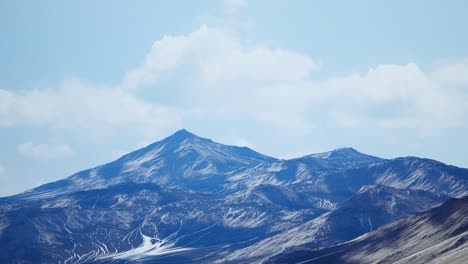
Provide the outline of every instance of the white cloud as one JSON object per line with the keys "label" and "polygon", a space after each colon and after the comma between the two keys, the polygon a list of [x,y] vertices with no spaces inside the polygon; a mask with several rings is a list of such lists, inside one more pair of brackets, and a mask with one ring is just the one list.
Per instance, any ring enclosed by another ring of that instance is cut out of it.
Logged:
{"label": "white cloud", "polygon": [[34,144],[30,142],[25,142],[27,143],[22,143],[18,145],[17,149],[18,153],[24,156],[36,159],[47,160],[60,159],[69,157],[73,155],[73,151],[68,145],[64,144],[57,145],[41,144]]}
{"label": "white cloud", "polygon": [[452,64],[429,71],[423,71],[417,64],[411,63],[399,65],[385,64],[375,66],[365,73],[354,73],[342,76],[333,76],[319,81],[312,77],[319,69],[319,64],[306,55],[289,50],[242,42],[235,36],[223,30],[203,26],[189,34],[182,36],[167,36],[155,42],[142,65],[127,73],[123,81],[123,86],[130,90],[143,87],[151,87],[156,92],[162,92],[162,87],[157,83],[161,79],[187,82],[164,89],[164,93],[173,93],[182,103],[184,116],[191,118],[198,116],[202,119],[237,120],[245,123],[250,121],[263,126],[267,125],[276,128],[287,129],[290,134],[304,134],[324,123],[320,116],[332,119],[328,124],[344,127],[355,127],[414,128],[421,129],[450,127],[462,125],[468,110],[464,103],[467,97],[467,92],[459,89],[451,89],[455,85],[465,84],[464,72],[468,69],[465,64]]}
{"label": "white cloud", "polygon": [[334,77],[318,84],[317,95],[319,102],[327,104],[332,109],[346,114],[345,118],[342,113],[333,117],[337,123],[352,122],[352,126],[368,124],[372,126],[388,128],[411,128],[422,129],[464,126],[468,108],[464,104],[468,98],[468,94],[451,88],[449,83],[441,80],[436,74],[425,72],[417,65],[411,63],[404,65],[380,65],[371,69],[364,75],[356,74],[340,77]]}
{"label": "white cloud", "polygon": [[0,176],[4,174],[5,172],[5,168],[0,162]]}
{"label": "white cloud", "polygon": [[421,94],[427,88],[423,86],[431,85],[427,80],[424,73],[420,70],[418,66],[414,64],[408,64],[406,65],[380,65],[370,69],[365,75],[357,74],[353,74],[342,77],[334,77],[321,84],[328,89],[331,96],[337,98],[344,98],[346,101],[351,100],[355,102],[370,103],[383,103],[395,100],[400,101],[406,101],[416,94]]}
{"label": "white cloud", "polygon": [[[123,82],[123,87],[130,89],[140,88],[146,85],[151,84],[168,75],[176,73],[180,69],[184,70],[184,76],[193,76],[207,83],[214,84],[225,82],[252,82],[257,83],[286,82],[302,80],[307,78],[319,68],[318,64],[307,56],[288,50],[267,47],[259,45],[243,45],[239,40],[222,29],[210,28],[202,25],[199,29],[185,36],[166,36],[154,43],[143,64],[139,67],[128,72],[125,76]],[[173,78],[182,78],[176,74]]]}
{"label": "white cloud", "polygon": [[453,63],[437,66],[429,71],[414,63],[398,65],[384,64],[373,67],[364,73],[356,73],[319,79],[315,76],[321,65],[308,56],[291,50],[249,42],[242,42],[238,36],[223,29],[202,26],[196,30],[186,35],[164,37],[154,43],[140,66],[130,70],[122,77],[121,83],[112,87],[105,87],[74,81],[64,82],[56,89],[15,92],[0,90],[0,127],[38,125],[51,127],[76,129],[82,132],[110,136],[116,133],[128,134],[142,141],[155,138],[182,126],[183,120],[209,126],[220,122],[254,126],[263,130],[273,129],[284,132],[285,136],[307,135],[311,130],[320,129],[324,126],[352,128],[407,128],[416,130],[464,126],[467,122],[468,109],[466,103],[468,95],[466,75],[468,67],[466,63]]}
{"label": "white cloud", "polygon": [[438,67],[435,72],[434,75],[437,81],[450,85],[460,86],[464,86],[465,90],[468,86],[468,64],[457,62],[452,62],[454,63],[445,64]]}
{"label": "white cloud", "polygon": [[132,94],[115,87],[102,87],[84,83],[76,80],[62,82],[57,89],[35,90],[20,92],[12,92],[5,90],[0,90],[0,127],[11,127],[37,125],[59,128],[77,129],[79,133],[96,134],[104,134],[109,137],[115,134],[132,132],[136,135],[149,135],[153,137],[167,130],[171,130],[180,125],[180,117],[175,110],[144,101]]}
{"label": "white cloud", "polygon": [[[236,37],[223,30],[204,26],[185,36],[166,36],[154,43],[143,64],[139,67],[128,72],[123,79],[123,87],[130,91],[143,87],[152,88],[156,92],[175,94],[185,110],[193,111],[206,114],[226,119],[249,120],[280,127],[290,127],[292,131],[305,130],[311,128],[303,118],[307,98],[303,97],[303,90],[308,89],[302,82],[308,81],[313,73],[319,71],[319,65],[309,57],[289,50],[241,43]],[[157,82],[162,79],[178,82],[186,79],[186,83],[163,89]]]}

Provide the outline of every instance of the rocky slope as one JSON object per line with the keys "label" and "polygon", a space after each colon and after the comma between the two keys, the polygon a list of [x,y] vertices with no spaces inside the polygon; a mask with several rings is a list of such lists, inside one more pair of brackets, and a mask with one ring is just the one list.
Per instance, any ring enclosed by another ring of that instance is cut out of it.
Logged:
{"label": "rocky slope", "polygon": [[468,217],[468,197],[458,199],[452,199],[440,206],[428,211],[387,225],[352,241],[328,248],[296,251],[274,257],[268,263],[347,263],[412,263],[416,264],[421,263],[465,263],[468,259]]}
{"label": "rocky slope", "polygon": [[63,263],[155,261],[185,263],[228,262],[239,263],[265,260],[276,254],[303,247],[323,247],[353,239],[393,221],[428,209],[449,198],[468,194],[468,170],[447,165],[436,161],[412,157],[392,159],[383,159],[367,155],[350,148],[345,148],[288,160],[281,160],[266,156],[247,148],[223,145],[182,130],[167,138],[124,156],[110,163],[77,173],[65,179],[44,185],[20,194],[0,199],[0,263]]}

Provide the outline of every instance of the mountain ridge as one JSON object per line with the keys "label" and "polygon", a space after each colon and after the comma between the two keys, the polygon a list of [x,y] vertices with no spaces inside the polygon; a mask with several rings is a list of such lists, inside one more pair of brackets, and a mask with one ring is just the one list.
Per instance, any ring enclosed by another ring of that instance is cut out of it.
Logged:
{"label": "mountain ridge", "polygon": [[451,197],[458,197],[468,193],[468,169],[451,166],[433,160],[411,157],[384,159],[364,154],[352,148],[344,148],[287,160],[273,158],[244,147],[223,145],[181,129],[169,137],[127,154],[109,163],[76,173],[65,179],[38,187],[21,194],[0,199],[0,262],[41,263],[122,263],[144,261],[155,261],[185,263],[208,263],[221,262],[246,263],[265,261],[278,253],[310,247],[326,247],[345,242],[396,220],[427,210]]}
{"label": "mountain ridge", "polygon": [[376,184],[388,185],[394,187],[419,189],[448,194],[454,197],[461,197],[468,194],[468,170],[429,159],[413,157],[403,157],[392,159],[384,159],[361,153],[353,148],[341,148],[334,150],[287,160],[281,160],[261,154],[246,147],[224,145],[196,135],[183,128],[160,141],[155,142],[143,148],[131,152],[109,163],[76,173],[66,178],[31,189],[15,196],[27,198],[47,196],[78,190],[100,188],[127,181],[140,182],[151,182],[161,185],[208,191],[230,190],[234,191],[238,188],[251,188],[261,184],[282,185],[299,184],[306,185],[315,192],[323,193],[338,192],[352,194],[362,186]]}
{"label": "mountain ridge", "polygon": [[272,257],[268,263],[308,263],[312,264],[325,263],[421,263],[463,263],[468,257],[468,245],[465,241],[468,237],[468,222],[466,216],[468,212],[468,197],[458,199],[452,198],[441,205],[429,210],[384,226],[372,232],[345,243],[326,248],[294,251]]}
{"label": "mountain ridge", "polygon": [[[448,199],[447,196],[435,194],[429,192],[416,190],[400,190],[386,186],[375,185],[366,187],[359,193],[352,196],[337,208],[309,221],[275,236],[260,241],[253,245],[234,252],[230,255],[220,261],[221,262],[225,261],[234,263],[240,260],[244,263],[263,261],[273,254],[275,254],[288,248],[303,247],[321,247],[346,241],[357,237],[365,233],[373,230],[385,224],[410,215],[424,211],[433,207]],[[379,190],[381,195],[377,196],[371,194],[375,190]]]}

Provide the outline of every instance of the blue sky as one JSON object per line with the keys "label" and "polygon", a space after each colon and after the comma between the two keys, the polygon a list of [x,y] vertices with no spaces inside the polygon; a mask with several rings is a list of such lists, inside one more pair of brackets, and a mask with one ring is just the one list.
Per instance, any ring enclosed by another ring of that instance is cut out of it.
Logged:
{"label": "blue sky", "polygon": [[1,1],[0,9],[0,195],[9,195],[67,176],[77,171],[110,161],[122,154],[163,138],[181,128],[226,144],[245,145],[265,154],[281,158],[288,158],[348,146],[369,154],[389,158],[412,155],[432,158],[467,168],[468,130],[468,47],[466,1],[277,1],[220,0],[216,1],[140,1],[130,4],[124,1]]}

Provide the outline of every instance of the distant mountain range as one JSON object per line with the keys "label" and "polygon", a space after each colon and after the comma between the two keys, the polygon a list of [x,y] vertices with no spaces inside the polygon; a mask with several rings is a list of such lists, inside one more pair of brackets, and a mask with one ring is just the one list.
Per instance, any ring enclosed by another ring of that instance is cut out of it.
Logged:
{"label": "distant mountain range", "polygon": [[[411,157],[384,159],[363,154],[349,147],[288,160],[281,160],[263,155],[248,148],[223,145],[182,130],[163,140],[123,156],[113,162],[77,173],[65,179],[43,185],[23,193],[0,199],[0,263],[211,263],[257,263],[269,261],[292,262],[329,254],[336,246],[344,254],[351,249],[361,252],[367,248],[367,238],[379,234],[391,241],[388,227],[403,228],[423,214],[435,212],[432,208],[446,201],[466,201],[448,199],[465,197],[468,193],[468,169],[451,166],[433,160]],[[376,248],[372,248],[383,258],[395,255],[404,256],[414,251],[385,248],[386,239]],[[441,235],[434,242],[453,238],[445,226],[433,226],[430,232]],[[421,240],[419,247],[429,246],[432,240],[414,234],[412,238]],[[460,234],[466,231],[466,218],[458,221]],[[440,247],[441,254],[446,256],[451,249]],[[339,262],[345,255],[334,255],[333,260]],[[362,254],[362,262],[375,260]],[[455,261],[468,259],[457,253]],[[466,246],[463,239],[455,249]]]}

